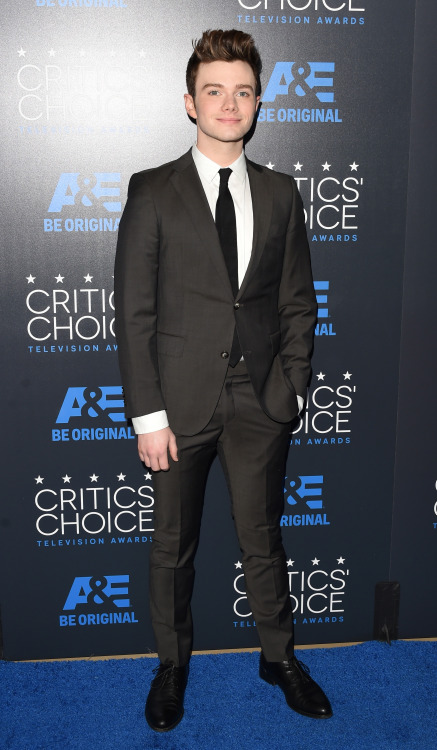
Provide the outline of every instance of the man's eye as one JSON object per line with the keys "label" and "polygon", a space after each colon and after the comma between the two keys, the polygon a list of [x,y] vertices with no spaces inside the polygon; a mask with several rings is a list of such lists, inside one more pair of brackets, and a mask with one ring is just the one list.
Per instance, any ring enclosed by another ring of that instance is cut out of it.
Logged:
{"label": "man's eye", "polygon": [[249,95],[250,94],[246,91],[240,91],[239,94],[239,96],[248,97]]}
{"label": "man's eye", "polygon": [[217,90],[211,90],[207,93],[209,93],[209,95],[218,95],[219,93],[219,91]]}

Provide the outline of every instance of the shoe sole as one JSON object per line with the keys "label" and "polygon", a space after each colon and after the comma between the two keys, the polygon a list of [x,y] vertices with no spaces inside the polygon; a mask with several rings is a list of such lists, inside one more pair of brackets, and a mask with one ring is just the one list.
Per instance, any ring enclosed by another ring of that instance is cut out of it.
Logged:
{"label": "shoe sole", "polygon": [[150,728],[154,731],[159,733],[163,733],[168,732],[172,730],[179,724],[182,719],[184,715],[184,709],[181,714],[176,721],[171,725],[165,728],[158,727],[153,725],[148,719],[147,716],[145,717],[148,724]]}
{"label": "shoe sole", "polygon": [[[327,719],[333,717],[333,712],[321,715],[322,714],[315,714],[303,711],[291,705],[287,701],[287,705],[294,711],[302,715],[310,718],[319,719]],[[277,682],[272,678],[268,672],[264,667],[260,666],[259,670],[259,674],[260,678],[269,684],[273,686],[277,686]]]}

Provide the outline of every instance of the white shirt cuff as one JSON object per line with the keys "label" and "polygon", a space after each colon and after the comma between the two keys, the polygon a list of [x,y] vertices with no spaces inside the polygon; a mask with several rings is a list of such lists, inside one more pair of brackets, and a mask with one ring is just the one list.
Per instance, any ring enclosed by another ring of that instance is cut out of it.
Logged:
{"label": "white shirt cuff", "polygon": [[144,434],[163,429],[169,426],[169,423],[167,418],[167,414],[165,410],[159,411],[133,418],[132,419],[132,423],[136,434]]}
{"label": "white shirt cuff", "polygon": [[302,396],[298,395],[296,395],[298,406],[298,414],[300,414],[304,406],[304,399]]}

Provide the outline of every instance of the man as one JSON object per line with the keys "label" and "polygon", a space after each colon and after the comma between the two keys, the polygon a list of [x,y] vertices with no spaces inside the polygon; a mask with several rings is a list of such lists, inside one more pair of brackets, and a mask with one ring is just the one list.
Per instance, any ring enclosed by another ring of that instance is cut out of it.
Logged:
{"label": "man", "polygon": [[191,596],[205,485],[212,460],[218,454],[227,479],[243,563],[247,593],[261,643],[260,677],[283,690],[289,707],[305,715],[321,719],[333,715],[327,697],[293,655],[293,619],[279,521],[283,506],[283,482],[291,422],[303,405],[309,376],[316,308],[302,204],[293,179],[245,160],[242,143],[253,123],[259,105],[261,61],[251,36],[241,31],[207,31],[195,45],[187,70],[186,110],[197,126],[197,144],[177,161],[133,175],[120,227],[115,270],[116,328],[127,415],[132,417],[141,460],[155,472],[155,530],[150,559],[150,607],[160,663],[146,703],[146,720],[155,731],[169,731],[181,720],[192,644]]}

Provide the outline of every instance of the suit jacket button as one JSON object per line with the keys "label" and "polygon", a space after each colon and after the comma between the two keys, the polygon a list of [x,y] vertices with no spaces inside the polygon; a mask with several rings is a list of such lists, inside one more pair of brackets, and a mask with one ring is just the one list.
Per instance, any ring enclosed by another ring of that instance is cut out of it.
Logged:
{"label": "suit jacket button", "polygon": [[224,360],[225,359],[229,358],[229,353],[227,351],[223,351],[221,354],[221,356]]}
{"label": "suit jacket button", "polygon": [[234,309],[237,310],[240,308],[240,302],[239,304],[238,302],[234,304]]}

